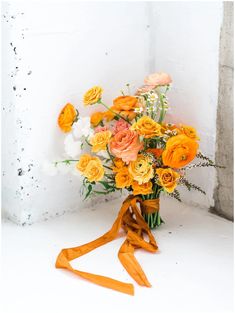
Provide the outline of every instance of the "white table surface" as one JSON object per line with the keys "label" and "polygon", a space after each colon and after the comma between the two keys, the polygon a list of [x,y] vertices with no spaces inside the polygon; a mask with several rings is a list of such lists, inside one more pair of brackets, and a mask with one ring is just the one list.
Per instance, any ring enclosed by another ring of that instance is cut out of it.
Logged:
{"label": "white table surface", "polygon": [[115,313],[178,312],[183,313],[200,312],[233,312],[233,223],[200,209],[181,204],[172,199],[162,199],[161,204],[161,212],[166,223],[154,232],[159,248],[159,253],[153,254],[139,250],[135,254],[152,285],[151,289],[143,287],[136,284],[123,268],[117,257],[118,250],[124,239],[120,238],[88,254],[73,262],[73,266],[81,270],[108,276],[126,282],[133,283],[135,287],[135,295],[131,296],[92,284],[65,270],[55,269],[54,265],[57,255],[62,248],[72,247],[83,244],[96,238],[106,232],[111,226],[121,205],[121,199],[91,207],[47,221],[24,227],[18,226],[8,221],[3,221],[2,228],[2,259],[3,297],[1,313],[47,313],[90,312]]}

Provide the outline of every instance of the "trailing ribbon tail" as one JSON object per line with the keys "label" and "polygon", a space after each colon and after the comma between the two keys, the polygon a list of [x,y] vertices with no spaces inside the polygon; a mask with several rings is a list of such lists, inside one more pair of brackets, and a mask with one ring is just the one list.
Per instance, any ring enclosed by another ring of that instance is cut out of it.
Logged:
{"label": "trailing ribbon tail", "polygon": [[[145,205],[145,201],[138,197],[129,196],[124,202],[114,223],[111,229],[102,236],[86,244],[77,247],[60,250],[61,251],[57,258],[56,264],[56,268],[63,268],[68,270],[83,278],[88,280],[96,284],[122,292],[130,295],[134,295],[134,285],[126,283],[107,277],[77,270],[72,267],[69,262],[115,239],[116,238],[121,227],[127,232],[127,237],[120,249],[118,255],[120,261],[132,278],[140,285],[148,287],[151,286],[144,272],[134,256],[135,249],[142,248],[151,252],[156,252],[158,248],[155,240],[148,226],[144,220],[136,203],[139,202],[141,206]],[[145,232],[149,238],[149,242],[147,242],[142,238]]]}

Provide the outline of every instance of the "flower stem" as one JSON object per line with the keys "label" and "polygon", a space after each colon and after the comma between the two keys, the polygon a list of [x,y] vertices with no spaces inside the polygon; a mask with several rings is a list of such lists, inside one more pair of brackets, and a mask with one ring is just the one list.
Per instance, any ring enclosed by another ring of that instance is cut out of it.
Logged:
{"label": "flower stem", "polygon": [[124,120],[131,125],[130,121],[129,121],[125,118],[119,114],[115,112],[111,109],[103,102],[102,101],[101,99],[97,102],[101,104],[112,113],[119,117],[120,118]]}

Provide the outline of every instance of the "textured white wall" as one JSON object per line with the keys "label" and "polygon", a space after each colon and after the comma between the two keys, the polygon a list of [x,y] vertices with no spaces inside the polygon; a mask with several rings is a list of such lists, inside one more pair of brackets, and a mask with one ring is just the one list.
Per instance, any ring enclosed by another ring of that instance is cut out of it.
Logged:
{"label": "textured white wall", "polygon": [[[200,147],[203,152],[213,159],[215,158],[216,114],[218,98],[218,76],[220,27],[222,22],[223,2],[207,2],[199,1],[177,2],[154,2],[151,17],[151,24],[154,25],[154,47],[152,47],[152,53],[155,57],[154,61],[155,69],[162,70],[171,73],[173,81],[172,89],[169,95],[171,106],[171,111],[169,115],[175,116],[168,118],[196,127],[200,136]],[[201,168],[190,171],[189,180],[201,186],[208,194],[205,196],[197,192],[184,192],[183,188],[180,189],[184,201],[191,204],[198,204],[202,207],[207,208],[214,205],[213,192],[215,185],[215,177],[216,173],[213,168]]]}
{"label": "textured white wall", "polygon": [[[129,82],[136,86],[141,84],[144,76],[149,73],[160,70],[168,72],[172,75],[174,83],[170,96],[172,112],[188,123],[197,127],[202,138],[201,145],[203,151],[214,158],[215,134],[215,119],[217,100],[219,34],[223,4],[215,2],[210,3],[194,2],[103,2],[25,3],[5,2],[3,6],[3,109],[3,208],[7,216],[18,223],[25,224],[48,218],[85,205],[80,198],[80,179],[72,176],[47,177],[41,172],[40,165],[44,159],[52,159],[63,154],[63,136],[56,126],[56,119],[61,106],[70,101],[79,108],[82,115],[88,114],[81,105],[82,93],[93,84],[99,84],[105,87],[105,100],[110,103],[124,85]],[[214,173],[212,169],[195,171],[192,178],[194,182],[199,183],[209,192],[206,198],[194,193],[189,193],[183,197],[187,201],[207,207],[213,204],[212,193],[214,186]]]}

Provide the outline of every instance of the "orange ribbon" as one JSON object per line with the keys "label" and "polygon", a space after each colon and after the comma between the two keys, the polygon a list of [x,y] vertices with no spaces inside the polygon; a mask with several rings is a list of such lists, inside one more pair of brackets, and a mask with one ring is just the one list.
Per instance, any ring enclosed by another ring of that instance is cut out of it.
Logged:
{"label": "orange ribbon", "polygon": [[[142,248],[150,252],[156,252],[158,248],[155,240],[148,226],[142,216],[139,208],[136,202],[140,203],[141,208],[145,207],[147,211],[153,207],[154,201],[148,200],[143,200],[139,197],[132,196],[128,196],[125,201],[124,201],[116,219],[111,229],[102,236],[86,244],[77,247],[60,250],[61,251],[57,258],[56,264],[56,268],[64,268],[76,274],[81,277],[99,285],[119,291],[130,295],[134,295],[134,285],[126,283],[107,277],[77,270],[72,267],[69,262],[115,239],[116,238],[121,227],[126,231],[127,236],[118,253],[119,260],[132,278],[141,286],[151,287],[151,286],[144,272],[134,256],[135,249]],[[145,241],[143,237],[144,233],[147,234],[149,241]],[[155,211],[159,210],[159,206],[155,206]]]}

